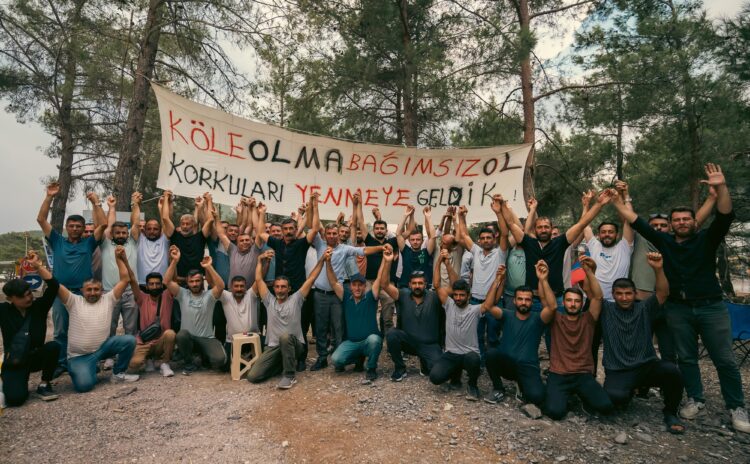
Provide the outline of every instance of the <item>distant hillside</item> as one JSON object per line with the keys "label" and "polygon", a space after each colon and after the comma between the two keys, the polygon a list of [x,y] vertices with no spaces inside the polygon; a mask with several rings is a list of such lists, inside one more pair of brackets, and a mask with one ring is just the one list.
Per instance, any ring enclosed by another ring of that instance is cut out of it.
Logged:
{"label": "distant hillside", "polygon": [[[17,259],[23,256],[25,252],[25,246],[26,240],[23,232],[12,232],[10,233],[0,234],[0,261],[8,261]],[[43,236],[42,231],[28,231],[28,247],[38,251],[44,256],[42,241]]]}

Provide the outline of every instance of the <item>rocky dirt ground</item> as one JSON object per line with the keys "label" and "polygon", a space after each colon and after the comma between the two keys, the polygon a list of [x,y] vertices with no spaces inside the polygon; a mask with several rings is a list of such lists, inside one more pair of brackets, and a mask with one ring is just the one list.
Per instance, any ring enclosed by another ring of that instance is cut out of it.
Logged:
{"label": "rocky dirt ground", "polygon": [[[409,358],[409,375],[401,384],[389,381],[392,364],[385,353],[381,357],[380,379],[366,385],[360,373],[335,374],[331,367],[321,372],[298,374],[298,382],[290,391],[277,391],[275,379],[260,385],[230,380],[229,375],[201,371],[189,377],[179,375],[166,379],[153,372],[134,384],[110,384],[108,372],[100,373],[100,383],[91,394],[74,394],[68,376],[60,377],[55,389],[63,395],[59,400],[47,403],[33,397],[24,407],[5,409],[0,419],[0,463],[179,462],[264,463],[331,462],[511,462],[652,463],[656,462],[750,463],[750,435],[733,432],[721,400],[715,372],[707,359],[701,365],[708,396],[707,413],[690,424],[684,436],[673,436],[663,431],[660,399],[654,393],[648,400],[636,399],[627,412],[607,421],[589,417],[578,406],[563,422],[528,418],[512,394],[500,405],[466,401],[463,392],[449,392],[420,376],[414,358]],[[490,388],[488,376],[480,377],[480,387],[484,393]],[[748,364],[742,369],[746,388],[750,379]],[[32,387],[39,379],[38,374],[32,376]]]}

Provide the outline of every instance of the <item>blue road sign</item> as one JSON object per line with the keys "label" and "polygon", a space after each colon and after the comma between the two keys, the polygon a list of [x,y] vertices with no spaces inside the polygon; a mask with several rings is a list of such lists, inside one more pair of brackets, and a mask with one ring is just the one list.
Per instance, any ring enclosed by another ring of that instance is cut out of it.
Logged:
{"label": "blue road sign", "polygon": [[23,280],[30,284],[32,290],[36,290],[42,286],[43,280],[39,275],[35,275],[31,274],[23,277]]}

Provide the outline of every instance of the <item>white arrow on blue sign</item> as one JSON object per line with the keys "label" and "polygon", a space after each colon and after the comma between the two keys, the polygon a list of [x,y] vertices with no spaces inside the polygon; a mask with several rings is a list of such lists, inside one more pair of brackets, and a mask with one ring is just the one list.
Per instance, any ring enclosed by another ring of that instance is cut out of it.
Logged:
{"label": "white arrow on blue sign", "polygon": [[23,280],[27,282],[30,286],[32,290],[36,290],[42,286],[43,280],[39,275],[27,275],[23,277]]}

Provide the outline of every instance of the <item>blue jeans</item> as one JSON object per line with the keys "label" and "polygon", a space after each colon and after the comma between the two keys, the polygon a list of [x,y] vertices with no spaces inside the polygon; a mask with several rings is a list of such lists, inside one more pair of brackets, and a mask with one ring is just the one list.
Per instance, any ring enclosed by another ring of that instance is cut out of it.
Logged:
{"label": "blue jeans", "polygon": [[349,364],[354,364],[363,356],[367,358],[367,362],[366,367],[368,370],[377,368],[378,359],[382,349],[383,341],[379,335],[375,334],[371,334],[364,340],[356,342],[345,340],[337,347],[332,356],[331,361],[337,367],[344,367]]}
{"label": "blue jeans", "polygon": [[52,306],[53,334],[54,340],[59,344],[60,348],[58,359],[59,366],[63,367],[67,367],[67,345],[68,333],[69,315],[67,309],[58,296],[54,301]]}
{"label": "blue jeans", "polygon": [[68,359],[68,369],[74,388],[78,392],[86,392],[92,390],[97,381],[96,372],[97,364],[100,360],[117,356],[117,360],[113,368],[113,373],[118,374],[126,371],[134,351],[136,344],[136,340],[134,336],[130,335],[123,335],[108,338],[97,351],[89,354],[77,356]]}
{"label": "blue jeans", "polygon": [[674,338],[679,367],[683,377],[687,397],[700,401],[705,401],[698,360],[698,338],[699,334],[718,373],[722,396],[728,409],[744,407],[744,399],[741,375],[732,348],[732,340],[731,325],[728,311],[724,303],[720,301],[700,306],[692,306],[667,300],[664,306],[667,323]]}

